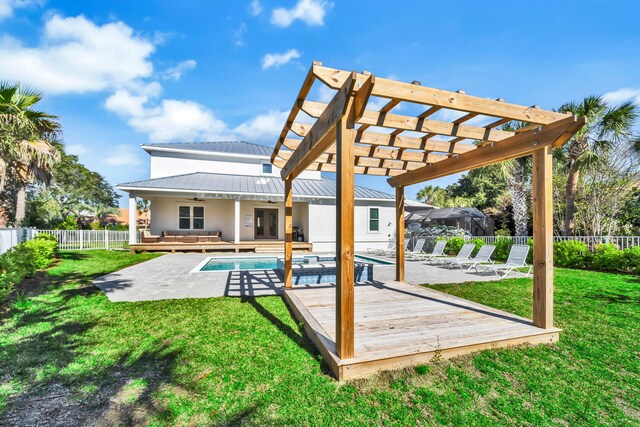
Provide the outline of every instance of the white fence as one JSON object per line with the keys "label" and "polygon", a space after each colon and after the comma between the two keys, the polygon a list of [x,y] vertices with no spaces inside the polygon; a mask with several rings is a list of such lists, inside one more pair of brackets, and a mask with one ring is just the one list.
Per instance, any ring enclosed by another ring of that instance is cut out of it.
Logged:
{"label": "white fence", "polygon": [[14,246],[24,241],[29,240],[38,233],[35,229],[31,228],[2,228],[0,231],[0,254],[5,252]]}
{"label": "white fence", "polygon": [[125,249],[129,249],[129,231],[99,230],[38,230],[37,233],[49,234],[56,237],[60,250],[68,250]]}
{"label": "white fence", "polygon": [[[7,228],[5,229],[0,229],[0,254],[21,242],[31,239],[40,233],[52,235],[56,237],[60,250],[66,250],[125,249],[129,249],[129,231],[99,230],[39,230],[32,228]],[[136,239],[139,240],[139,234]]]}
{"label": "white fence", "polygon": [[[624,249],[636,246],[640,246],[640,236],[553,236],[554,242],[571,240],[584,242],[591,249],[598,244],[614,244],[619,249]],[[469,239],[477,238],[482,239],[488,244],[492,244],[498,239],[504,238],[513,240],[515,244],[527,244],[528,240],[534,238],[531,236],[510,236],[506,237],[496,236],[477,236],[469,237]]]}

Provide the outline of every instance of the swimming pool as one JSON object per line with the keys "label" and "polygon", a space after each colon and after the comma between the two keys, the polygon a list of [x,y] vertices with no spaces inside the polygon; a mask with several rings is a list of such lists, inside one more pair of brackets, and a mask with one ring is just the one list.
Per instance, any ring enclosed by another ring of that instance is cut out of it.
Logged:
{"label": "swimming pool", "polygon": [[[263,270],[278,269],[278,257],[211,257],[199,271],[240,271]],[[301,257],[293,257],[293,264],[308,264],[312,262],[335,262],[335,257],[326,256],[308,255]],[[375,258],[359,255],[355,255],[356,262],[361,262],[376,265],[392,265],[393,263]]]}

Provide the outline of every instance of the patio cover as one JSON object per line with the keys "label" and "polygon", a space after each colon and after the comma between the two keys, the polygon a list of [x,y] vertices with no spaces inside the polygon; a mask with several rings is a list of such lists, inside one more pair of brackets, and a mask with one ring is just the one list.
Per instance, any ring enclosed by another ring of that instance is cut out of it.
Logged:
{"label": "patio cover", "polygon": [[[292,289],[292,184],[305,169],[336,172],[337,184],[336,207],[336,318],[335,350],[342,360],[354,357],[354,174],[387,176],[396,194],[396,241],[404,239],[405,205],[404,187],[434,179],[532,154],[532,186],[533,236],[536,243],[533,249],[533,324],[543,329],[553,329],[553,263],[552,156],[553,148],[562,146],[585,125],[585,118],[530,106],[507,103],[502,98],[492,99],[468,95],[463,91],[455,92],[422,86],[419,81],[408,83],[377,77],[369,72],[347,71],[325,67],[319,62],[313,62],[284,125],[271,157],[272,163],[281,169],[281,176],[285,183],[285,294]],[[317,81],[336,92],[328,103],[309,100],[313,85]],[[404,282],[404,246],[396,244],[396,282]],[[418,116],[401,114],[400,107],[409,105],[424,107]],[[514,132],[502,126],[514,121],[526,124]],[[382,108],[370,102],[371,98],[385,101]],[[435,114],[442,111],[448,113],[438,119]],[[309,117],[316,120],[311,124],[302,121]]]}

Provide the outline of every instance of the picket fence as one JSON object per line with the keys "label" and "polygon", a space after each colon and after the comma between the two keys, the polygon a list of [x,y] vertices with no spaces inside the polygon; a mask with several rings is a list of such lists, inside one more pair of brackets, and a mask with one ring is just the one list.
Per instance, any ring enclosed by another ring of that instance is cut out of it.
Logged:
{"label": "picket fence", "polygon": [[37,230],[37,233],[48,234],[55,236],[57,240],[60,250],[70,250],[125,249],[129,249],[129,231],[99,230]]}
{"label": "picket fence", "polygon": [[[60,250],[66,250],[129,249],[129,231],[99,230],[39,230],[32,228],[6,228],[0,230],[0,254],[23,241],[29,240],[39,233],[49,234],[56,237]],[[611,243],[622,249],[636,246],[640,246],[640,236],[554,236],[554,241],[576,240],[584,242],[591,250],[597,244]],[[498,239],[510,239],[516,244],[525,244],[533,236],[465,236],[465,239],[481,239],[487,244],[493,244]],[[423,236],[413,235],[408,248],[413,247],[415,241],[419,238],[427,238],[424,250],[430,250],[439,236]],[[140,233],[137,233],[136,241],[140,242]]]}

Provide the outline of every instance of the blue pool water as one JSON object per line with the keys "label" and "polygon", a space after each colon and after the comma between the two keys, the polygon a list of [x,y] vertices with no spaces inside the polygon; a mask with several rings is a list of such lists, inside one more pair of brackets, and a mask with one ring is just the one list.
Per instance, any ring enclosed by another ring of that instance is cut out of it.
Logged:
{"label": "blue pool water", "polygon": [[[278,259],[275,257],[240,257],[236,258],[212,257],[199,271],[241,271],[278,269]],[[393,263],[359,255],[355,256],[356,261],[364,262],[377,265],[390,265]],[[334,257],[307,256],[292,259],[294,263],[302,263],[309,262],[307,258],[317,258],[318,262],[327,261],[335,261]]]}

